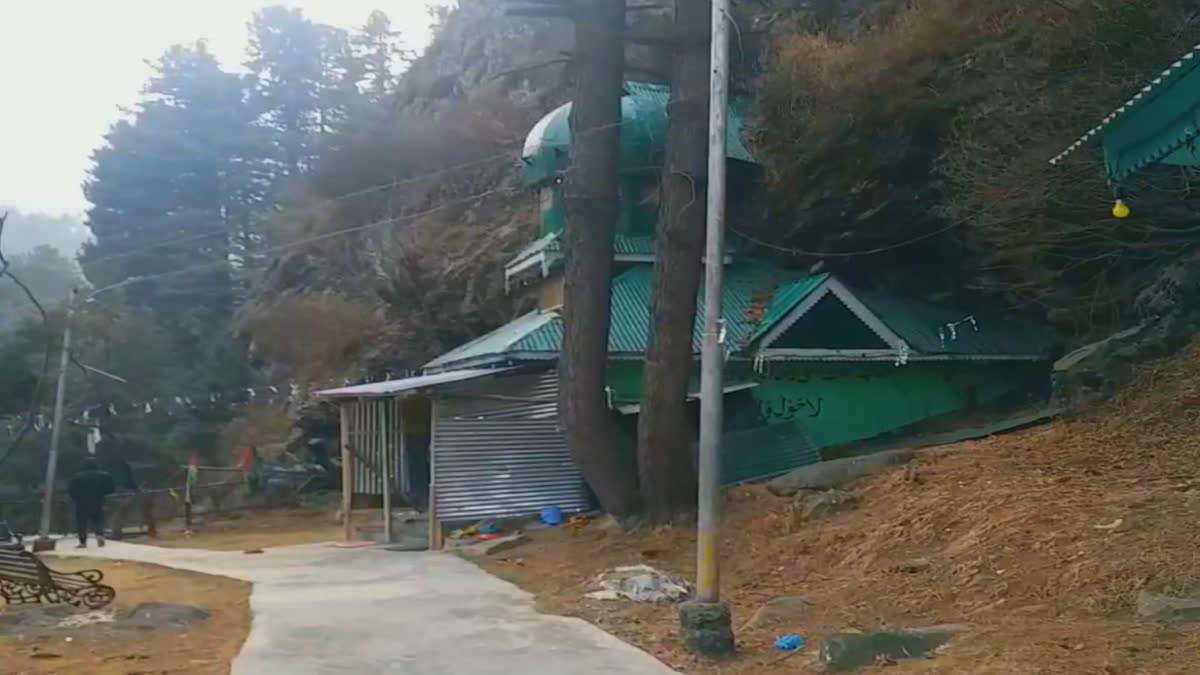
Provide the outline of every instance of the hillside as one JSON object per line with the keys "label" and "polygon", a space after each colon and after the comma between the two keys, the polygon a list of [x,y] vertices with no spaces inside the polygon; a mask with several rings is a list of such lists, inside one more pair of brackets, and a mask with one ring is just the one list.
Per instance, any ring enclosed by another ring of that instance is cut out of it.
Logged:
{"label": "hillside", "polygon": [[[486,567],[538,593],[542,607],[590,620],[689,672],[816,672],[810,657],[823,637],[835,631],[965,624],[970,628],[946,652],[931,660],[907,662],[887,672],[958,673],[1191,673],[1200,655],[1200,636],[1193,629],[1164,627],[1138,617],[1134,607],[1140,589],[1181,595],[1200,589],[1200,562],[1197,558],[1200,457],[1195,441],[1200,432],[1200,340],[1182,355],[1141,368],[1133,385],[1113,401],[1074,417],[1011,435],[920,452],[913,466],[863,481],[850,489],[860,504],[852,511],[792,527],[789,500],[772,496],[762,487],[739,488],[727,496],[722,545],[724,597],[733,604],[735,627],[742,625],[764,602],[778,596],[799,595],[812,604],[798,619],[771,630],[743,630],[738,636],[742,652],[733,667],[703,668],[680,653],[675,608],[581,600],[595,575],[611,566],[643,562],[691,578],[695,539],[689,527],[608,535],[594,524],[576,535],[561,531],[537,532],[534,541]],[[809,653],[776,664],[775,636],[793,631],[809,638]]]}

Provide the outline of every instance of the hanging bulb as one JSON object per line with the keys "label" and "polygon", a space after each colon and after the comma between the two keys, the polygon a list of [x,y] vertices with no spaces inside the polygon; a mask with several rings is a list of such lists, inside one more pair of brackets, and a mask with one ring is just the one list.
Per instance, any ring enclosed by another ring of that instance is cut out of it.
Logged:
{"label": "hanging bulb", "polygon": [[1131,214],[1131,208],[1121,199],[1117,199],[1112,209],[1112,215],[1118,219],[1127,219]]}

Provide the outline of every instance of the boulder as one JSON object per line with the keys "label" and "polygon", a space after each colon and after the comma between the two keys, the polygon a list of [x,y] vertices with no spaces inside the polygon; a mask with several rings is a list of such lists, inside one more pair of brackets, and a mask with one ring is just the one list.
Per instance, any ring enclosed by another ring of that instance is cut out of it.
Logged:
{"label": "boulder", "polygon": [[769,491],[778,496],[791,496],[802,490],[828,490],[840,487],[867,476],[879,473],[891,467],[906,464],[912,460],[914,453],[910,450],[894,450],[856,457],[846,458],[805,466],[771,480],[767,485]]}
{"label": "boulder", "polygon": [[1200,620],[1200,597],[1185,597],[1171,596],[1143,590],[1138,593],[1136,604],[1137,611],[1140,616],[1153,619],[1165,623],[1188,623]]}
{"label": "boulder", "polygon": [[763,628],[768,629],[795,625],[808,615],[812,605],[807,600],[799,596],[781,596],[772,599],[762,605],[742,628]]}
{"label": "boulder", "polygon": [[1136,365],[1145,361],[1168,356],[1187,344],[1200,329],[1200,253],[1191,253],[1161,268],[1153,281],[1138,294],[1132,307],[1139,320],[1138,324],[1075,350],[1055,363],[1052,379],[1054,400],[1059,404],[1069,406],[1107,398],[1130,377]]}
{"label": "boulder", "polygon": [[836,633],[825,640],[820,648],[819,660],[831,672],[842,672],[882,662],[887,662],[910,658],[929,658],[938,649],[949,643],[955,635],[963,630],[963,626],[937,626],[926,628],[890,631],[854,632]]}

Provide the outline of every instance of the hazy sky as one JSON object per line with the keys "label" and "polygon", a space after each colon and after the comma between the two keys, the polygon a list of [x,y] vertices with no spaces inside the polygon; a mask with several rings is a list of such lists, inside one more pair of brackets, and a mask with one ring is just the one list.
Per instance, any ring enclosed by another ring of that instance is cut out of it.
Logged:
{"label": "hazy sky", "polygon": [[173,44],[208,39],[211,50],[228,66],[244,61],[247,22],[255,8],[274,4],[301,7],[312,20],[346,28],[361,26],[372,9],[381,9],[391,16],[394,28],[406,36],[409,48],[423,47],[429,39],[429,5],[448,4],[446,0],[21,0],[0,0],[0,146],[0,204],[10,204],[23,210],[81,214],[86,206],[80,185],[90,164],[89,155],[99,145],[110,124],[121,115],[120,108],[134,103],[150,72],[145,60],[154,59]]}

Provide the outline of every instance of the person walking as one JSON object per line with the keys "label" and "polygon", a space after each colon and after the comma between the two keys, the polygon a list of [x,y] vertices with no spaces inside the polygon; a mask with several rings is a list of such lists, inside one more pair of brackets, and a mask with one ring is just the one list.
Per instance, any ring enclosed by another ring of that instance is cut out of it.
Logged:
{"label": "person walking", "polygon": [[103,506],[105,498],[115,491],[115,482],[110,474],[99,469],[95,459],[88,458],[83,461],[81,471],[72,478],[69,485],[69,494],[74,503],[79,543],[77,548],[86,548],[89,527],[95,533],[98,547],[105,546]]}

